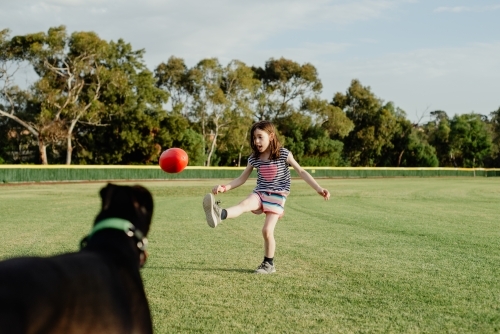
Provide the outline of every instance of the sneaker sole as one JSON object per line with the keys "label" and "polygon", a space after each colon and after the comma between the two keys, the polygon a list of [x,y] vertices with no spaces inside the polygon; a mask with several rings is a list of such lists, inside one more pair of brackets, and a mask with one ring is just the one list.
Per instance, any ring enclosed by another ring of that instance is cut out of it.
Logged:
{"label": "sneaker sole", "polygon": [[205,196],[203,200],[203,206],[206,216],[207,223],[210,227],[215,228],[217,225],[217,219],[213,211],[214,201],[214,196],[210,193],[206,195]]}
{"label": "sneaker sole", "polygon": [[253,273],[258,274],[271,274],[276,272],[276,269],[274,268],[270,271],[272,272],[268,272],[264,270],[257,270]]}

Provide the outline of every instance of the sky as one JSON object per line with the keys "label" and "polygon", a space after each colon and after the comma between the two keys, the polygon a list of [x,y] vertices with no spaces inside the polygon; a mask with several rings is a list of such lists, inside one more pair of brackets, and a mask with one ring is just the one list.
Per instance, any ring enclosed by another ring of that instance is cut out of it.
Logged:
{"label": "sky", "polygon": [[181,0],[48,0],[44,1],[24,0],[0,0],[0,29],[10,29],[11,36],[46,31],[51,27],[65,25],[69,33],[76,31],[94,31],[103,39],[110,41],[121,38],[135,49],[145,49],[145,64],[151,70],[172,56],[183,58],[189,68],[204,58],[217,57],[223,66],[236,58],[250,66],[262,66],[271,58],[285,58],[301,63],[310,63],[316,67],[323,85],[322,97],[330,101],[337,92],[345,93],[353,79],[357,79],[378,97],[386,102],[391,101],[406,112],[408,120],[426,122],[432,110],[445,110],[449,116],[473,112],[487,116],[500,106],[500,0],[252,0]]}

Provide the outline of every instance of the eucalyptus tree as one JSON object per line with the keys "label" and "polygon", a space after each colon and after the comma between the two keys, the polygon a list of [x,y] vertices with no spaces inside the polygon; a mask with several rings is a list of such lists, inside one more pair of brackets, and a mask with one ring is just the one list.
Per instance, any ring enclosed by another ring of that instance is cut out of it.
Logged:
{"label": "eucalyptus tree", "polygon": [[392,103],[385,104],[371,92],[370,87],[365,87],[357,80],[353,80],[345,95],[339,92],[333,97],[332,105],[339,108],[344,111],[349,118],[354,124],[354,128],[344,140],[344,153],[349,161],[354,166],[376,166],[380,164],[383,151],[389,149],[393,149],[392,139],[397,130],[397,120]]}
{"label": "eucalyptus tree", "polygon": [[101,80],[103,84],[100,92],[99,103],[105,107],[101,116],[99,126],[92,124],[83,124],[77,135],[78,149],[78,159],[80,163],[103,164],[150,164],[156,162],[162,149],[161,143],[168,142],[168,134],[161,124],[166,116],[162,106],[167,102],[168,94],[156,86],[156,80],[152,72],[148,70],[143,60],[144,50],[134,50],[130,44],[120,39],[115,42],[109,42],[108,52],[105,59],[101,62],[104,68]]}
{"label": "eucalyptus tree", "polygon": [[392,140],[392,146],[385,146],[381,155],[379,166],[396,167],[437,167],[439,163],[435,150],[427,141],[423,129],[417,124],[411,122],[406,118],[406,114],[402,109],[393,107],[391,103],[387,107],[391,107],[396,118],[396,124],[394,134]]}
{"label": "eucalyptus tree", "polygon": [[[228,131],[225,131],[221,139],[221,148],[226,150],[229,155],[228,163],[239,166],[241,165],[243,153],[250,154],[249,135],[249,131],[254,120],[253,115],[253,107],[255,103],[256,93],[261,82],[255,78],[252,69],[242,62],[237,60],[233,60],[224,68],[222,84],[222,88],[226,98],[226,115],[229,120]],[[233,156],[234,151],[237,157]]]}
{"label": "eucalyptus tree", "polygon": [[490,122],[492,137],[492,155],[490,165],[497,168],[500,167],[500,106],[497,110],[490,113]]}
{"label": "eucalyptus tree", "polygon": [[492,146],[491,134],[488,131],[486,124],[483,120],[482,116],[474,113],[469,114],[455,115],[450,122],[450,129],[451,129],[449,138],[450,142],[450,146],[453,153],[453,157],[458,166],[469,167],[484,167],[484,159],[489,156]]}
{"label": "eucalyptus tree", "polygon": [[292,150],[296,158],[301,164],[321,166],[338,166],[345,165],[345,161],[342,157],[343,149],[342,139],[347,136],[354,126],[352,122],[341,109],[328,103],[328,101],[315,97],[304,99],[299,109],[289,115],[279,119],[277,123],[278,128],[285,138],[285,142],[288,148]]}
{"label": "eucalyptus tree", "polygon": [[17,120],[24,122],[24,126],[38,139],[41,160],[43,164],[47,164],[46,146],[51,143],[56,145],[65,140],[66,164],[70,164],[73,150],[72,140],[75,127],[80,120],[91,119],[91,114],[99,109],[98,102],[101,86],[101,73],[102,65],[100,61],[105,55],[108,44],[92,32],[75,32],[69,37],[64,26],[54,27],[50,28],[46,34],[42,32],[13,37],[10,42],[9,51],[14,60],[29,62],[38,76],[38,80],[31,85],[31,103],[35,108],[36,115]]}
{"label": "eucalyptus tree", "polygon": [[223,68],[216,58],[202,59],[194,68],[190,69],[188,76],[192,89],[191,91],[193,96],[192,113],[195,121],[199,123],[204,141],[204,145],[206,148],[205,165],[210,166],[217,146],[217,142],[221,129],[228,125],[228,120],[224,117],[224,113],[227,102],[226,98],[221,86],[223,78]]}
{"label": "eucalyptus tree", "polygon": [[258,92],[260,96],[257,100],[261,102],[256,110],[255,117],[260,120],[265,119],[273,121],[286,116],[298,110],[304,99],[318,95],[322,89],[322,84],[319,78],[317,70],[312,64],[308,63],[301,65],[296,62],[284,58],[276,59],[272,58],[265,63],[264,68],[256,67],[252,68],[255,73],[256,78],[262,82]]}
{"label": "eucalyptus tree", "polygon": [[[25,61],[27,57],[23,52],[22,48],[13,48],[12,40],[9,36],[10,32],[7,28],[0,32],[0,115],[3,119],[1,123],[3,128],[5,129],[2,148],[6,154],[17,155],[17,158],[12,156],[11,160],[23,161],[20,157],[23,150],[20,145],[17,150],[11,146],[12,141],[19,141],[18,146],[24,141],[25,150],[29,150],[30,146],[30,141],[25,138],[27,134],[32,137],[36,143],[39,159],[42,164],[47,164],[47,148],[49,134],[47,128],[51,122],[38,115],[38,110],[31,101],[31,95],[30,91],[21,89],[16,83],[16,72],[21,68],[21,64]],[[42,34],[38,34],[34,39],[39,39],[43,38]],[[7,119],[16,123],[18,125],[10,125]]]}
{"label": "eucalyptus tree", "polygon": [[183,59],[172,56],[168,59],[167,63],[162,62],[154,69],[154,74],[157,81],[156,85],[168,93],[169,99],[170,111],[174,113],[178,113],[188,118],[188,111],[192,103],[191,84],[189,76],[189,71]]}
{"label": "eucalyptus tree", "polygon": [[347,136],[354,128],[354,124],[342,109],[331,104],[326,100],[315,97],[316,98],[308,98],[304,99],[300,110],[306,114],[310,114],[317,124],[327,131],[331,138],[341,140]]}
{"label": "eucalyptus tree", "polygon": [[450,138],[449,138],[451,130],[450,125],[450,120],[446,112],[441,110],[437,110],[430,113],[432,119],[422,127],[427,137],[427,141],[435,148],[436,154],[439,162],[439,166],[444,167],[457,167],[450,144]]}

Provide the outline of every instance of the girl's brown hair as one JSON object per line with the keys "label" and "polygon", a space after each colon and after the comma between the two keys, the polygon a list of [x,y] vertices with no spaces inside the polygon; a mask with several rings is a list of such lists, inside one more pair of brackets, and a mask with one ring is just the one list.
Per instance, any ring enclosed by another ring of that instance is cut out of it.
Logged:
{"label": "girl's brown hair", "polygon": [[274,125],[269,121],[262,120],[252,125],[250,136],[250,145],[252,149],[254,158],[258,158],[260,156],[260,152],[258,150],[254,142],[254,136],[255,130],[260,129],[258,130],[266,131],[269,135],[273,134],[273,138],[270,141],[270,153],[269,160],[277,160],[280,156],[280,152],[281,144],[278,138],[276,129]]}

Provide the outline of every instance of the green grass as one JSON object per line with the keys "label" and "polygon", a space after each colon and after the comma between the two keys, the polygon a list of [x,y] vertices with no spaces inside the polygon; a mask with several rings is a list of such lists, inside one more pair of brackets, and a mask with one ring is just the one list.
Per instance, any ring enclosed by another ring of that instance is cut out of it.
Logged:
{"label": "green grass", "polygon": [[[331,200],[325,203],[303,180],[294,180],[285,215],[276,228],[277,251],[275,261],[278,273],[271,275],[256,275],[252,273],[263,257],[261,230],[264,217],[246,213],[211,230],[206,224],[201,204],[203,196],[218,180],[143,182],[154,194],[156,209],[149,239],[150,258],[142,272],[157,333],[365,333],[369,332],[420,333],[500,333],[500,178],[392,178],[387,179],[342,179],[318,180],[333,193]],[[0,187],[0,258],[23,255],[48,255],[78,249],[79,240],[88,232],[99,207],[98,191],[105,183],[84,184],[22,185]],[[250,180],[247,185],[219,196],[224,207],[236,204],[252,190],[254,181]]]}

